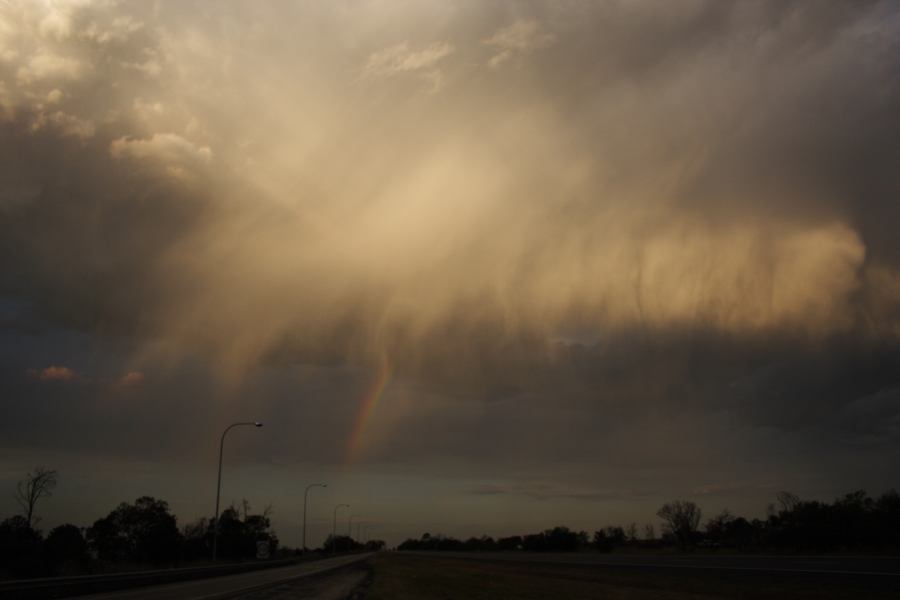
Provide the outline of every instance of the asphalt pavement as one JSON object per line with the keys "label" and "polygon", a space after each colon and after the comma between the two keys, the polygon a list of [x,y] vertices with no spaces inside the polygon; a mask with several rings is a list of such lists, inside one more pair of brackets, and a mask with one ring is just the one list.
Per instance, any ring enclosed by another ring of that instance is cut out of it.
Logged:
{"label": "asphalt pavement", "polygon": [[269,587],[334,570],[368,558],[372,553],[367,553],[318,560],[291,566],[218,577],[167,584],[149,586],[99,594],[72,597],[81,600],[223,600],[227,598],[239,598]]}

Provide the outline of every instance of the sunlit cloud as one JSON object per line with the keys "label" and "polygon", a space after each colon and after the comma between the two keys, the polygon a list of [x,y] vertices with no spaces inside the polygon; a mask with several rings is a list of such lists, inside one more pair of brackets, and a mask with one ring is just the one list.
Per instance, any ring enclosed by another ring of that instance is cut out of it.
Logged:
{"label": "sunlit cloud", "polygon": [[[589,333],[632,328],[698,328],[740,334],[787,331],[816,336],[848,331],[896,305],[894,265],[870,250],[871,236],[842,207],[853,201],[797,176],[768,180],[769,156],[748,154],[736,164],[730,158],[742,145],[777,144],[778,122],[807,105],[802,97],[761,105],[739,133],[723,134],[735,120],[729,109],[759,89],[750,79],[721,89],[733,100],[708,99],[704,90],[732,67],[714,58],[641,75],[657,90],[651,95],[636,93],[626,69],[588,103],[575,86],[543,89],[517,82],[513,103],[494,103],[487,81],[465,65],[489,48],[492,68],[515,61],[548,71],[595,56],[594,44],[621,43],[623,57],[633,50],[630,41],[611,42],[575,22],[563,38],[560,20],[523,16],[475,41],[450,27],[437,39],[375,44],[359,66],[363,84],[380,86],[376,98],[334,94],[337,87],[359,85],[358,77],[329,63],[350,64],[356,55],[324,57],[290,78],[271,77],[297,60],[249,31],[245,55],[222,50],[237,42],[193,27],[188,9],[177,23],[127,3],[105,12],[85,2],[39,18],[32,8],[9,20],[38,29],[12,72],[26,87],[7,100],[32,128],[96,143],[83,159],[122,173],[139,163],[139,179],[121,185],[152,190],[154,173],[188,186],[179,192],[209,205],[203,221],[175,223],[187,213],[159,214],[182,232],[177,243],[158,248],[151,257],[159,303],[120,309],[153,321],[156,334],[184,347],[200,347],[228,363],[227,372],[239,372],[297,342],[358,358],[414,346],[426,355],[432,338],[453,322],[491,323],[511,339],[524,333],[553,340],[576,329]],[[806,68],[825,57],[813,55],[773,67],[772,75],[790,80],[794,71],[826,87],[836,75]],[[132,74],[123,60],[158,60],[159,77],[149,80]],[[741,54],[749,69],[764,70],[770,59],[763,48],[749,47]],[[447,99],[407,97],[410,76]],[[826,52],[844,55],[854,46],[852,25]],[[86,81],[113,92],[87,102],[80,87]],[[558,67],[536,60],[536,51],[553,45]],[[110,57],[105,61],[84,62],[92,51]],[[800,150],[815,163],[815,146]],[[722,110],[700,108],[709,100]],[[451,70],[454,86],[443,86]]]}
{"label": "sunlit cloud", "polygon": [[142,385],[145,381],[145,375],[139,371],[129,371],[123,375],[116,381],[116,385],[123,387],[134,387]]}
{"label": "sunlit cloud", "polygon": [[[652,489],[653,465],[699,471],[683,488],[692,494],[769,479],[730,475],[728,458],[773,461],[819,436],[861,444],[888,443],[896,418],[896,351],[900,338],[900,247],[896,233],[900,118],[896,44],[900,13],[892,3],[533,3],[521,4],[417,2],[391,7],[379,2],[258,5],[225,1],[212,13],[195,3],[85,2],[0,4],[0,296],[26,308],[3,321],[12,348],[79,335],[108,350],[81,375],[63,365],[47,377],[32,365],[86,364],[82,350],[64,355],[35,347],[8,379],[38,400],[48,393],[81,393],[85,419],[103,419],[117,399],[152,420],[158,399],[193,409],[206,428],[225,414],[255,411],[306,430],[281,453],[327,464],[468,461],[459,473],[526,463],[543,489],[517,480],[469,489],[472,496],[621,498]],[[551,481],[555,468],[587,455],[608,458],[623,483]],[[823,463],[797,453],[796,472]],[[172,434],[188,447],[201,436]],[[80,379],[92,385],[44,385]],[[377,375],[390,363],[390,385]]]}
{"label": "sunlit cloud", "polygon": [[66,79],[71,80],[78,79],[82,74],[85,68],[78,60],[63,56],[43,53],[31,58],[27,64],[19,69],[17,78],[20,83],[29,84],[42,80]]}
{"label": "sunlit cloud", "polygon": [[443,75],[439,65],[441,61],[454,52],[453,46],[445,42],[435,42],[424,48],[417,50],[410,48],[407,42],[401,43],[372,53],[367,59],[362,69],[362,77],[369,79],[384,79],[407,73],[415,74],[430,83],[432,92],[438,91],[443,83]]}
{"label": "sunlit cloud", "polygon": [[75,116],[67,114],[61,111],[57,111],[49,114],[42,113],[38,115],[32,123],[32,128],[36,130],[46,127],[54,127],[63,135],[72,136],[84,139],[92,137],[96,130],[95,124],[88,120],[81,119]]}
{"label": "sunlit cloud", "polygon": [[495,54],[489,59],[488,64],[491,68],[497,68],[518,55],[526,55],[537,49],[547,46],[553,43],[555,39],[555,35],[542,30],[541,26],[536,20],[519,20],[500,29],[488,38],[484,40],[484,44],[491,47],[495,50]]}
{"label": "sunlit cloud", "polygon": [[112,141],[110,145],[110,154],[115,158],[130,157],[140,159],[155,159],[165,162],[174,163],[189,162],[208,163],[212,156],[212,150],[207,146],[200,146],[174,133],[161,133],[152,135],[149,139],[139,139],[119,138]]}
{"label": "sunlit cloud", "polygon": [[75,370],[69,367],[55,365],[46,367],[42,369],[33,369],[29,371],[29,374],[42,381],[63,382],[75,382],[84,379]]}

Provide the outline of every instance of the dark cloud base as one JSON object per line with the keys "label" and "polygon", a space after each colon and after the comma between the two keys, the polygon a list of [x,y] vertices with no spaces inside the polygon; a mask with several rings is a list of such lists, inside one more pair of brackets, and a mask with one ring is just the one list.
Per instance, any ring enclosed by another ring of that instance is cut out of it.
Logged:
{"label": "dark cloud base", "polygon": [[308,36],[279,28],[291,18],[230,4],[215,18],[192,4],[153,14],[133,3],[115,9],[141,23],[125,30],[92,6],[76,13],[69,34],[43,24],[43,13],[0,13],[17,34],[16,53],[0,53],[0,353],[1,438],[9,451],[119,457],[156,462],[214,461],[218,431],[231,420],[259,419],[273,424],[265,443],[234,442],[245,463],[340,467],[363,400],[384,360],[394,374],[367,430],[358,467],[424,468],[482,497],[646,502],[700,489],[769,494],[808,471],[819,478],[805,489],[837,494],[859,484],[895,485],[900,433],[900,210],[900,42],[897,6],[889,2],[702,2],[685,6],[536,4],[453,9],[438,27],[388,18],[372,29],[323,9],[295,22]]}

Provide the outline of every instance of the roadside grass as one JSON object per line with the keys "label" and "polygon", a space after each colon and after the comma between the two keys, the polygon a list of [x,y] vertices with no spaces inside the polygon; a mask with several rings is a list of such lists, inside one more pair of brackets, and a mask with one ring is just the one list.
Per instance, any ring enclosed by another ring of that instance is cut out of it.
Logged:
{"label": "roadside grass", "polygon": [[636,571],[606,567],[497,562],[383,553],[372,560],[374,578],[366,596],[366,600],[500,600],[505,599],[540,600],[637,600],[642,599],[679,600],[720,598],[754,599],[767,598],[855,600],[859,598],[897,598],[897,588],[883,589],[883,583],[831,577],[825,578],[727,572],[710,572]]}

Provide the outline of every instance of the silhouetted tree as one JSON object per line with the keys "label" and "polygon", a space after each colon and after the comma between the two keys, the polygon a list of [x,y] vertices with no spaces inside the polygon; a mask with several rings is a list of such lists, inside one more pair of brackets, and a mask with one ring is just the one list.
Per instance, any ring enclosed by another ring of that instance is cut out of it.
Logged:
{"label": "silhouetted tree", "polygon": [[524,550],[541,552],[544,551],[573,551],[582,546],[587,546],[588,542],[588,537],[586,532],[574,532],[563,526],[558,526],[538,534],[533,534],[524,536],[522,545]]}
{"label": "silhouetted tree", "polygon": [[51,573],[56,575],[67,574],[76,574],[84,571],[89,559],[88,546],[81,530],[77,526],[70,524],[64,524],[52,529],[42,546],[42,552],[45,563]]}
{"label": "silhouetted tree", "polygon": [[626,533],[621,527],[615,526],[608,526],[595,532],[592,541],[592,546],[596,549],[602,552],[610,552],[616,547],[624,545],[626,541]]}
{"label": "silhouetted tree", "polygon": [[900,549],[900,495],[894,490],[890,490],[878,498],[874,504],[874,510],[877,516],[877,530],[874,536],[873,542],[879,549],[886,550],[891,549],[895,550]]}
{"label": "silhouetted tree", "polygon": [[455,538],[441,534],[437,534],[429,539],[430,549],[445,551],[458,551],[463,549],[463,542]]}
{"label": "silhouetted tree", "polygon": [[433,535],[426,533],[419,540],[409,539],[406,540],[397,547],[401,550],[428,550],[451,551],[458,551],[464,549],[464,543],[457,539],[439,534]]}
{"label": "silhouetted tree", "polygon": [[14,498],[23,510],[23,514],[30,528],[36,524],[34,513],[37,502],[42,498],[52,496],[52,492],[57,483],[57,471],[39,466],[27,474],[25,479],[18,482]]}
{"label": "silhouetted tree", "polygon": [[497,546],[498,550],[503,550],[507,551],[512,550],[521,550],[523,546],[523,538],[520,536],[512,536],[501,538],[497,541]]}
{"label": "silhouetted tree", "polygon": [[348,536],[342,535],[333,536],[329,535],[325,540],[323,548],[327,549],[330,553],[332,547],[334,547],[337,553],[342,553],[355,551],[363,548],[363,546],[355,540]]}
{"label": "silhouetted tree", "polygon": [[402,551],[409,551],[420,550],[420,540],[416,540],[411,538],[408,538],[399,544],[397,548]]}
{"label": "silhouetted tree", "polygon": [[87,530],[87,539],[101,560],[114,561],[132,561],[157,563],[176,562],[179,555],[179,547],[182,539],[176,525],[176,518],[170,514],[168,504],[164,501],[145,496],[137,499],[133,505],[122,503],[106,517],[98,520]]}
{"label": "silhouetted tree", "polygon": [[364,546],[364,550],[374,552],[383,550],[385,546],[385,540],[368,540]]}
{"label": "silhouetted tree", "polygon": [[271,525],[269,515],[272,507],[267,507],[263,514],[249,514],[250,507],[245,501],[243,505],[244,518],[234,505],[221,513],[219,519],[219,552],[221,556],[234,559],[252,558],[256,556],[258,542],[268,542],[270,556],[275,555],[278,545],[278,539],[274,532],[270,530]]}
{"label": "silhouetted tree", "polygon": [[782,512],[789,512],[795,509],[800,502],[800,498],[795,494],[785,491],[781,491],[776,494],[776,498],[780,506]]}
{"label": "silhouetted tree", "polygon": [[724,542],[730,525],[734,518],[726,508],[718,515],[708,520],[705,526],[707,538],[712,542],[720,544]]}
{"label": "silhouetted tree", "polygon": [[4,572],[13,577],[36,577],[42,575],[42,562],[40,558],[41,536],[39,532],[32,528],[25,517],[18,515],[7,519],[0,523],[0,573]]}
{"label": "silhouetted tree", "polygon": [[760,544],[762,524],[759,520],[749,521],[743,517],[736,517],[727,523],[723,533],[722,543],[724,546],[743,549],[749,548]]}
{"label": "silhouetted tree", "polygon": [[677,500],[665,504],[658,510],[657,515],[664,520],[668,531],[677,541],[682,546],[691,545],[701,518],[701,510],[694,502]]}
{"label": "silhouetted tree", "polygon": [[211,518],[201,517],[193,522],[185,525],[182,531],[183,542],[182,547],[182,558],[186,560],[194,560],[207,557],[211,554],[212,534]]}
{"label": "silhouetted tree", "polygon": [[602,529],[595,532],[592,541],[592,546],[597,550],[601,552],[611,552],[613,548],[613,544],[607,538],[605,533]]}
{"label": "silhouetted tree", "polygon": [[496,543],[494,539],[486,535],[479,538],[473,537],[470,538],[464,542],[464,549],[471,551],[490,551],[496,549]]}

